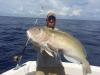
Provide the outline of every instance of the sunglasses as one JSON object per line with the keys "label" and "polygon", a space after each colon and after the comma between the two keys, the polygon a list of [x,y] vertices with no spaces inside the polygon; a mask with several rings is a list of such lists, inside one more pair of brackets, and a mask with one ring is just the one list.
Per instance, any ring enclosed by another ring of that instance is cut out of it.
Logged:
{"label": "sunglasses", "polygon": [[55,20],[56,22],[56,20],[55,16],[49,16],[47,20],[51,22],[51,19],[54,23]]}

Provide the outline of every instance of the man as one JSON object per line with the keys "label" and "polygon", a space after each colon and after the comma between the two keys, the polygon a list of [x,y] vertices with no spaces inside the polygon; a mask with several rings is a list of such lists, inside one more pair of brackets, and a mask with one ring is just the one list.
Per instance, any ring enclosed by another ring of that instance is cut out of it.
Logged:
{"label": "man", "polygon": [[[44,50],[41,54],[41,52],[38,52],[37,66],[37,68],[36,75],[65,75],[64,69],[61,63],[60,57],[58,56],[56,56],[52,57],[48,55]],[[55,29],[56,21],[56,19],[55,14],[50,12],[51,13],[48,13],[46,20],[47,24],[46,25],[47,28]]]}
{"label": "man", "polygon": [[55,28],[56,20],[55,14],[54,14],[50,12],[50,14],[49,12],[46,19],[47,23],[47,27],[50,28],[54,29]]}

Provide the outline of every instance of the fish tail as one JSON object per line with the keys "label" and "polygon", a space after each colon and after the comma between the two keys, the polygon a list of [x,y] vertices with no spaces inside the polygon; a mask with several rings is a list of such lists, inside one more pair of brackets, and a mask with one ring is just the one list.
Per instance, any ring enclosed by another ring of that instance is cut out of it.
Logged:
{"label": "fish tail", "polygon": [[83,75],[87,75],[87,73],[91,73],[91,69],[89,64],[87,60],[84,64],[83,62]]}

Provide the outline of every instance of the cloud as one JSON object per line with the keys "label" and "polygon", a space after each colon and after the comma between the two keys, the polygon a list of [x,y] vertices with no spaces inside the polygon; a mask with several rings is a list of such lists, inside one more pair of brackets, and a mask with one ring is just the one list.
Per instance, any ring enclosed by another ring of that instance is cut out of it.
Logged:
{"label": "cloud", "polygon": [[72,12],[71,16],[80,16],[81,14],[81,9],[74,9]]}
{"label": "cloud", "polygon": [[100,10],[100,0],[37,0],[39,1],[33,0],[5,0],[7,1],[3,0],[0,0],[0,9],[1,7],[0,12],[1,14],[0,15],[4,15],[17,16],[29,16],[27,17],[36,16],[46,16],[49,11],[51,11],[55,12],[57,16],[77,17],[77,16],[81,18],[83,17],[87,17],[87,16],[89,17],[94,16],[100,18],[100,14],[99,16]]}

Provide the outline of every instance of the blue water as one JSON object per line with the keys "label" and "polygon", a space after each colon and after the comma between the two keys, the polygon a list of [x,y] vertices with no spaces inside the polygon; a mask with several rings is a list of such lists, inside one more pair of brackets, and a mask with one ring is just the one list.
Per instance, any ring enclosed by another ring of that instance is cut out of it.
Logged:
{"label": "blue water", "polygon": [[[16,66],[16,62],[13,61],[13,56],[21,52],[25,44],[27,38],[26,35],[26,30],[32,26],[34,26],[34,23],[35,19],[31,18],[25,18],[9,17],[2,17],[1,15],[0,20],[0,73],[1,73]],[[57,27],[63,30],[64,31],[68,32],[73,35],[80,40],[83,44],[86,50],[88,56],[87,60],[88,59],[91,65],[93,65],[100,66],[100,21],[96,21],[80,20],[68,20],[61,19],[57,20],[56,28]],[[27,61],[30,60],[36,60],[37,56],[37,53],[33,48],[31,44],[30,43],[26,49],[25,55],[23,57],[22,62],[21,60],[22,63]],[[45,25],[45,19],[41,19],[43,18],[39,19],[38,24],[43,25]]]}

